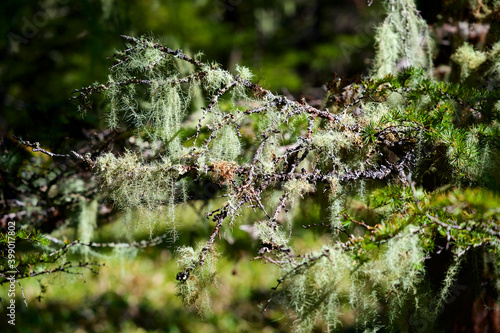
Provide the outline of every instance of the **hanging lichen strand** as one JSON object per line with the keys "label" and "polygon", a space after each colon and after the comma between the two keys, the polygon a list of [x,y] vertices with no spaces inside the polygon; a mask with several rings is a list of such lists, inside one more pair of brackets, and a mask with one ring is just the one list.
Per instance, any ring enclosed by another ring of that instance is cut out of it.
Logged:
{"label": "hanging lichen strand", "polygon": [[386,18],[380,27],[378,27],[376,35],[376,47],[377,51],[372,72],[374,77],[381,78],[385,76],[396,72],[404,68],[412,67],[425,69],[430,74],[432,70],[432,40],[429,34],[429,29],[425,21],[420,15],[416,7],[414,0],[385,0],[384,4],[387,14]]}
{"label": "hanging lichen strand", "polygon": [[[330,110],[311,107],[304,101],[295,101],[275,94],[250,81],[252,74],[245,68],[238,66],[235,74],[149,40],[124,36],[129,45],[127,49],[116,54],[109,82],[78,90],[85,105],[89,94],[106,92],[110,105],[108,116],[110,126],[132,125],[137,135],[152,142],[147,150],[128,151],[118,156],[109,153],[98,157],[94,167],[103,189],[119,207],[154,212],[169,208],[169,229],[174,222],[175,204],[187,199],[185,183],[210,181],[218,184],[225,202],[205,215],[214,222],[214,229],[206,243],[194,248],[180,246],[177,252],[180,270],[177,276],[179,294],[187,304],[201,303],[202,308],[209,309],[208,288],[216,282],[215,242],[221,231],[235,223],[245,208],[251,208],[261,215],[253,222],[262,244],[257,258],[276,264],[283,271],[264,311],[270,306],[276,293],[283,291],[293,318],[297,319],[296,331],[310,331],[320,316],[332,331],[341,325],[344,306],[350,305],[359,326],[373,330],[380,328],[379,306],[389,306],[389,324],[408,329],[408,315],[412,308],[424,308],[433,296],[420,291],[425,275],[424,260],[434,249],[436,236],[444,235],[460,256],[472,247],[487,245],[498,249],[498,198],[472,191],[433,194],[429,191],[445,184],[498,186],[497,169],[500,137],[498,92],[434,82],[421,70],[407,69],[396,75],[349,85]],[[319,227],[332,231],[315,252],[297,253],[292,242],[293,220],[288,212],[313,192],[316,197],[326,196],[331,216],[330,222],[303,228]],[[344,204],[348,193],[369,202],[376,217],[368,222],[351,217]],[[198,90],[209,101],[200,111],[190,104]],[[453,282],[452,273],[437,296],[440,302]],[[460,210],[442,209],[451,202]],[[419,312],[427,318],[434,318],[432,313]]]}

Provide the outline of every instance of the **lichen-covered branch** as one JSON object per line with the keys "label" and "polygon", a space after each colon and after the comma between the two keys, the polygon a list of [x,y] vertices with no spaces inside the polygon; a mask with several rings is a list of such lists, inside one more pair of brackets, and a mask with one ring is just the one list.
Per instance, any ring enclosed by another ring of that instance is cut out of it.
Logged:
{"label": "lichen-covered branch", "polygon": [[[108,83],[77,90],[84,107],[92,94],[104,93],[110,106],[107,116],[110,128],[127,125],[148,145],[118,154],[102,154],[96,159],[94,168],[102,190],[120,208],[137,210],[147,215],[169,212],[165,224],[175,226],[177,204],[195,197],[187,184],[211,181],[218,185],[218,206],[204,215],[214,224],[205,242],[197,248],[182,246],[177,249],[180,271],[177,275],[179,294],[189,306],[200,300],[207,305],[206,294],[199,291],[215,283],[216,242],[225,228],[232,227],[250,210],[259,217],[253,223],[261,243],[257,259],[274,264],[283,271],[265,307],[266,311],[280,287],[305,327],[313,322],[311,318],[320,313],[337,328],[340,300],[347,299],[353,310],[366,322],[375,322],[380,300],[390,305],[393,318],[404,304],[424,301],[416,296],[424,278],[424,262],[438,247],[435,242],[441,236],[447,237],[446,247],[461,248],[460,255],[466,253],[472,246],[499,246],[497,213],[490,212],[479,222],[473,220],[474,209],[460,217],[431,206],[432,190],[447,184],[466,186],[488,183],[483,167],[494,169],[498,166],[486,164],[498,150],[498,91],[472,90],[462,86],[435,82],[421,69],[408,68],[395,75],[381,75],[387,69],[380,68],[375,79],[354,82],[340,92],[337,87],[327,93],[325,107],[320,108],[276,94],[251,81],[252,76],[247,68],[237,67],[235,73],[147,39],[123,36],[128,43],[127,50],[115,54]],[[292,244],[295,221],[288,216],[309,196],[320,202],[320,221],[304,224],[304,230],[323,225],[329,234],[321,249],[301,255]],[[398,44],[398,55],[412,62],[413,41],[423,22],[414,7],[408,6],[404,8],[411,15],[398,26],[398,34],[413,38]],[[425,66],[427,50],[419,49],[418,63]],[[363,202],[359,212],[348,205],[351,199]],[[395,12],[386,22],[401,18]],[[460,199],[472,205],[470,196]],[[380,296],[368,286],[383,291]]]}

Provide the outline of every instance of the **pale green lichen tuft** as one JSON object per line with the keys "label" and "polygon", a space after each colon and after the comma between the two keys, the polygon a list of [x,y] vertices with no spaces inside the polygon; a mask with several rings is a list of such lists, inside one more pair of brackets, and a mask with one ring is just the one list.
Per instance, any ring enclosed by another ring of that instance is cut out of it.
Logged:
{"label": "pale green lichen tuft", "polygon": [[461,79],[463,80],[467,78],[471,73],[484,63],[487,59],[486,53],[479,51],[474,50],[473,46],[472,46],[467,43],[462,44],[450,58],[459,64],[461,69]]}
{"label": "pale green lichen tuft", "polygon": [[286,194],[287,194],[291,197],[298,197],[303,198],[305,194],[311,193],[315,191],[315,186],[308,181],[304,179],[293,179],[287,182],[286,182],[283,188]]}
{"label": "pale green lichen tuft", "polygon": [[241,146],[240,140],[234,127],[235,126],[226,126],[218,131],[217,137],[213,141],[211,145],[210,154],[210,159],[214,161],[218,160],[235,161],[240,157],[242,151]]}
{"label": "pale green lichen tuft", "polygon": [[176,284],[177,290],[177,294],[186,306],[196,306],[201,314],[210,315],[212,312],[210,292],[211,288],[218,286],[218,280],[216,270],[217,254],[213,246],[210,250],[210,255],[207,256],[203,266],[199,266],[199,260],[203,247],[202,245],[198,245],[196,250],[191,247],[183,246],[176,248],[176,257],[177,263],[180,269],[184,274],[185,279]]}

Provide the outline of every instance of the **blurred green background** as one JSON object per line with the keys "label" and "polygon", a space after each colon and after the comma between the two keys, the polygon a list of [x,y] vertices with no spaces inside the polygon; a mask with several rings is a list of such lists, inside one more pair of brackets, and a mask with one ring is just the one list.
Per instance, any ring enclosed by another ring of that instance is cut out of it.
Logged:
{"label": "blurred green background", "polygon": [[[98,82],[105,82],[111,61],[105,59],[124,46],[120,34],[135,36],[152,35],[170,48],[180,48],[191,55],[203,50],[206,61],[216,61],[231,70],[238,64],[249,67],[260,84],[274,91],[308,99],[312,103],[321,99],[323,92],[321,86],[337,74],[342,77],[357,77],[367,74],[373,54],[373,30],[384,17],[378,1],[371,6],[361,0],[325,1],[304,0],[246,1],[241,0],[143,1],[83,0],[79,1],[65,0],[15,1],[5,0],[0,3],[0,108],[0,155],[19,150],[11,135],[40,143],[50,151],[66,153],[70,149],[78,150],[88,144],[88,132],[103,130],[102,103],[95,103],[92,111],[83,116],[76,111],[76,105],[69,101],[72,90]],[[78,275],[58,274],[22,282],[28,305],[24,306],[18,289],[16,327],[7,326],[5,308],[7,285],[1,287],[0,331],[13,329],[20,332],[271,332],[290,330],[290,321],[285,318],[286,310],[276,304],[263,316],[258,305],[266,302],[275,283],[274,267],[249,259],[254,256],[259,245],[244,232],[236,229],[221,242],[219,250],[230,255],[220,262],[220,284],[213,294],[213,315],[200,316],[196,308],[186,309],[175,295],[175,277],[178,270],[172,257],[173,247],[167,244],[133,253],[108,251],[100,252],[99,262],[105,263],[98,276],[88,273]],[[180,244],[193,244],[211,233],[210,226],[200,220],[196,213],[206,211],[195,204],[183,208]],[[126,236],[120,215],[114,215],[114,220],[101,222],[93,239],[106,242],[110,235]],[[315,242],[315,235],[299,233],[296,240],[311,248]],[[142,240],[148,237],[148,231],[139,229],[126,237]],[[309,224],[320,217],[308,214]],[[314,201],[304,205],[314,212]],[[345,319],[349,328],[349,315]]]}

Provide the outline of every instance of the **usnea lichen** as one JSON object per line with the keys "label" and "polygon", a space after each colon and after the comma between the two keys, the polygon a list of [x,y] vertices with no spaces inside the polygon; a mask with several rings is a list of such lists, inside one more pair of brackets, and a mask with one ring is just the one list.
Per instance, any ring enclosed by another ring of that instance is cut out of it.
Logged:
{"label": "usnea lichen", "polygon": [[[215,226],[208,240],[195,248],[183,245],[176,250],[179,262],[178,293],[186,304],[209,308],[209,288],[217,284],[215,243],[219,235],[244,219],[246,211],[252,211],[252,221],[261,244],[258,259],[276,264],[283,271],[275,289],[282,288],[297,324],[297,331],[310,331],[319,319],[332,331],[342,326],[345,306],[351,310],[359,327],[375,331],[381,327],[380,307],[389,307],[386,317],[391,327],[409,328],[401,316],[431,299],[418,294],[425,280],[424,258],[431,253],[435,235],[450,229],[436,223],[425,213],[431,210],[429,195],[414,184],[432,189],[443,185],[443,180],[428,181],[433,170],[450,170],[444,180],[458,186],[477,184],[492,186],[490,171],[497,167],[490,161],[498,152],[498,111],[494,111],[499,96],[493,91],[472,90],[466,87],[435,82],[425,73],[433,67],[429,58],[430,46],[425,23],[416,10],[413,1],[386,1],[388,16],[379,31],[374,77],[346,88],[352,90],[349,98],[325,110],[275,94],[251,82],[251,72],[238,66],[234,75],[214,63],[206,63],[148,40],[128,37],[133,43],[113,67],[114,74],[105,87],[87,88],[106,91],[111,105],[108,116],[111,125],[129,124],[143,142],[159,142],[153,150],[151,144],[118,154],[102,154],[93,165],[103,189],[117,206],[149,214],[151,221],[161,210],[170,217],[165,224],[174,229],[176,221],[176,205],[196,194],[189,187],[189,182],[202,183],[207,180],[217,184],[218,207],[205,214]],[[321,211],[313,222],[301,224],[304,228],[323,227],[329,232],[313,251],[305,252],[295,248],[292,235],[297,226],[293,219],[295,210],[306,196],[315,196]],[[195,94],[202,94],[207,103],[199,109],[194,107]],[[455,217],[447,215],[438,218],[447,223],[457,223]],[[451,273],[444,285],[449,286],[455,276]],[[355,199],[359,203],[357,208],[347,207]],[[178,62],[185,62],[190,65],[182,70]],[[403,7],[403,12],[389,10]],[[435,214],[448,214],[444,209]]]}

